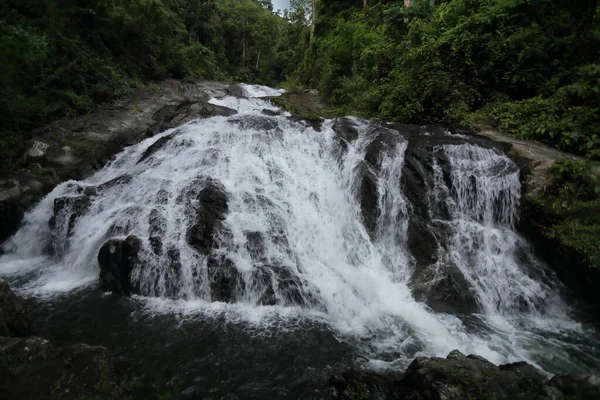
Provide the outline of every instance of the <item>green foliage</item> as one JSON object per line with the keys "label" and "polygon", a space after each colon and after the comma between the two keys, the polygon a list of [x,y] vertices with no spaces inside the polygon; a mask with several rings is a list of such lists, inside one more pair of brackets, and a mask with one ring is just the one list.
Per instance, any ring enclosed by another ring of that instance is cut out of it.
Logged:
{"label": "green foliage", "polygon": [[[555,194],[567,200],[569,199],[592,200],[600,196],[600,166],[589,161],[579,160],[562,159],[558,161],[552,166],[551,171],[554,175],[556,179],[556,183]],[[567,208],[567,204],[562,208]]]}
{"label": "green foliage", "polygon": [[549,0],[453,0],[434,2],[427,0],[415,0],[408,9],[400,2],[370,1],[368,10],[362,11],[361,2],[332,1],[321,1],[316,36],[310,52],[304,53],[310,62],[300,64],[295,74],[300,84],[317,86],[321,94],[338,106],[344,106],[361,114],[391,120],[414,123],[487,121],[523,138],[539,140],[550,145],[594,159],[600,159],[600,6],[593,0],[568,2]]}
{"label": "green foliage", "polygon": [[367,400],[370,396],[370,392],[368,387],[363,381],[357,380],[351,384],[345,391],[345,395],[351,400]]}
{"label": "green foliage", "polygon": [[153,81],[171,77],[179,79],[219,79],[238,78],[245,81],[276,83],[284,79],[288,59],[279,55],[286,52],[290,43],[298,43],[293,26],[270,10],[268,1],[243,0],[7,0],[0,4],[0,57],[3,61],[0,73],[0,157],[4,159],[1,169],[5,171],[14,168],[33,129],[54,119],[90,112],[101,104],[111,102],[131,93],[133,89]]}
{"label": "green foliage", "polygon": [[541,221],[545,226],[544,235],[559,241],[563,245],[576,251],[591,268],[600,268],[600,166],[589,161],[564,159],[555,163],[551,171],[555,178],[547,196],[543,199],[537,199],[537,206],[543,210],[546,221]]}

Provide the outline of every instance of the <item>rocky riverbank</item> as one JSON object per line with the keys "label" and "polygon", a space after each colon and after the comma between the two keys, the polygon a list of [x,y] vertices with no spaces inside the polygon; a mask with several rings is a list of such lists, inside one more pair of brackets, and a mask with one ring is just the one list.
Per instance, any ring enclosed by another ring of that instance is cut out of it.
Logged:
{"label": "rocky riverbank", "polygon": [[60,182],[71,179],[77,180],[88,176],[101,167],[115,154],[123,148],[168,129],[197,118],[236,114],[235,110],[207,103],[211,97],[222,97],[229,93],[234,94],[240,90],[236,85],[205,81],[189,84],[174,80],[168,80],[157,86],[136,90],[133,96],[113,106],[92,114],[57,121],[37,130],[21,158],[16,172],[0,179],[0,243],[13,233],[20,223],[25,210],[35,203]]}
{"label": "rocky riverbank", "polygon": [[23,299],[12,291],[6,281],[0,280],[0,399],[119,399],[123,393],[117,382],[111,356],[105,347],[79,344],[57,347],[44,338],[33,336],[32,324]]}
{"label": "rocky riverbank", "polygon": [[600,398],[600,377],[588,375],[557,375],[550,379],[534,367],[524,362],[496,366],[484,358],[476,355],[466,356],[455,349],[446,358],[426,357],[418,357],[410,365],[404,374],[396,373],[384,373],[380,374],[363,371],[348,371],[330,378],[329,382],[333,390],[333,399],[348,400],[388,399],[423,400],[505,399],[518,400],[564,400],[568,399],[589,400]]}
{"label": "rocky riverbank", "polygon": [[[475,355],[466,356],[454,350],[446,358],[420,357],[415,359],[404,373],[399,371],[379,373],[361,369],[339,371],[328,377],[322,375],[322,389],[312,398],[355,400],[380,399],[432,400],[437,399],[457,400],[468,399],[519,399],[560,400],[573,399],[590,400],[600,398],[600,377],[589,375],[558,375],[550,379],[532,366],[523,362],[497,366],[483,358]],[[155,388],[134,388],[146,394],[139,398],[126,377],[119,377],[115,369],[111,351],[105,347],[82,344],[55,346],[46,339],[32,336],[31,321],[20,297],[13,293],[4,280],[0,282],[0,393],[0,399],[124,399],[147,398],[148,394],[156,392]],[[168,399],[196,399],[195,391],[192,387],[171,390]]]}

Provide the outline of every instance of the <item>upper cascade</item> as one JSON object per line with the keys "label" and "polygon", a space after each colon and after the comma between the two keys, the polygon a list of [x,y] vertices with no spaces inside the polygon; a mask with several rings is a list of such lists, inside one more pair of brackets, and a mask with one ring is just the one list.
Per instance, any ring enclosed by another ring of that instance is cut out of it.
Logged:
{"label": "upper cascade", "polygon": [[558,294],[558,285],[515,231],[520,195],[519,170],[493,143],[436,128],[378,124],[352,117],[324,121],[319,132],[309,124],[283,114],[264,97],[281,95],[282,91],[266,87],[241,84],[224,97],[209,100],[213,104],[236,109],[239,114],[195,120],[126,148],[101,170],[86,180],[63,182],[26,215],[23,227],[3,246],[6,253],[0,260],[0,274],[20,278],[21,290],[31,295],[52,296],[100,281],[101,290],[161,299],[168,308],[193,306],[199,313],[221,311],[250,315],[311,318],[326,322],[372,359],[406,365],[417,353],[445,354],[456,348],[466,353],[479,353],[497,363],[524,359],[551,370],[562,364],[572,369],[584,368],[587,359],[574,360],[565,353],[550,357],[546,351],[554,346],[573,347],[562,339],[565,332],[573,336],[582,334],[582,327],[568,316],[569,310]]}

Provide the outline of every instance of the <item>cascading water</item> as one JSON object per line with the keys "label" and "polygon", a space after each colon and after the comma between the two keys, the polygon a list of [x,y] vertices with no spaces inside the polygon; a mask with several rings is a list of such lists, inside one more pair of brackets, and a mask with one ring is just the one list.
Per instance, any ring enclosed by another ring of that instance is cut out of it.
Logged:
{"label": "cascading water", "polygon": [[[514,162],[494,149],[446,136],[443,144],[427,147],[428,167],[406,166],[406,155],[413,151],[409,136],[354,118],[346,119],[357,134],[354,140],[341,139],[334,129],[335,121],[325,121],[320,132],[287,116],[265,116],[260,110],[277,108],[257,97],[281,93],[268,88],[245,85],[248,98],[225,97],[212,102],[239,110],[239,115],[194,121],[125,149],[111,163],[84,182],[63,182],[26,215],[23,227],[4,245],[6,253],[0,260],[0,269],[24,294],[52,302],[60,294],[95,283],[98,277],[98,252],[105,242],[134,235],[141,239],[141,249],[131,276],[132,286],[149,311],[175,311],[201,316],[220,315],[252,325],[257,331],[282,329],[288,319],[318,320],[376,365],[406,366],[415,355],[444,355],[455,349],[484,356],[495,362],[526,360],[552,371],[577,370],[600,364],[588,347],[565,338],[585,336],[584,328],[569,317],[569,310],[557,294],[556,285],[529,251],[526,243],[514,231],[521,186]],[[433,310],[413,292],[421,275],[423,292],[436,291],[449,273],[472,294],[473,312],[457,316]],[[424,231],[435,239],[429,252],[437,254],[429,266],[413,253],[410,239],[417,216]],[[423,185],[411,188],[405,175],[408,167],[424,175]],[[422,205],[411,199],[412,194],[427,190]],[[375,222],[371,230],[366,222],[369,217]]]}

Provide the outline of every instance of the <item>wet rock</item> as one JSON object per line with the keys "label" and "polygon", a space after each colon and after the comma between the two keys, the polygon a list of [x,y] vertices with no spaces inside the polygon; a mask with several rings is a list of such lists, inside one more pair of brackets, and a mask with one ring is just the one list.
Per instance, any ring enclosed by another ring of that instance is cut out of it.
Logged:
{"label": "wet rock", "polygon": [[91,200],[89,196],[82,194],[83,195],[58,197],[54,200],[53,215],[49,221],[49,226],[55,235],[59,234],[63,225],[66,224],[66,236],[59,237],[55,237],[55,240],[64,240],[71,235],[76,223],[77,219],[86,213],[91,204]]}
{"label": "wet rock", "polygon": [[146,133],[146,137],[151,137],[173,127],[171,121],[173,117],[178,111],[179,107],[175,105],[167,105],[160,109],[152,115],[153,124]]}
{"label": "wet rock", "polygon": [[403,375],[399,372],[377,373],[352,369],[333,376],[329,378],[328,384],[332,390],[332,398],[342,400],[352,400],[359,399],[363,400],[396,399],[404,399],[399,394],[400,381]]}
{"label": "wet rock", "polygon": [[256,115],[245,115],[247,116],[236,117],[233,119],[231,119],[231,122],[237,125],[244,130],[249,130],[266,131],[275,130],[278,126],[278,121],[275,119],[269,117]]}
{"label": "wet rock", "polygon": [[170,197],[170,195],[168,191],[164,189],[160,189],[157,193],[156,198],[156,204],[164,205],[168,204]]}
{"label": "wet rock", "polygon": [[0,243],[17,229],[26,209],[37,202],[59,182],[71,179],[80,180],[90,175],[99,169],[124,147],[134,144],[174,124],[186,122],[192,119],[216,115],[232,115],[236,111],[207,103],[210,96],[222,97],[228,85],[223,83],[203,81],[191,84],[169,79],[150,88],[135,89],[130,97],[121,101],[113,107],[101,109],[97,112],[72,118],[58,120],[32,132],[32,139],[28,148],[24,151],[16,169],[28,168],[32,163],[38,163],[44,167],[44,173],[36,174],[42,185],[41,190],[33,190],[27,185],[19,185],[18,190],[3,190],[2,185],[5,180],[0,180]]}
{"label": "wet rock", "polygon": [[145,150],[138,162],[138,164],[147,159],[159,150],[164,147],[167,143],[171,141],[178,132],[176,131],[168,135],[162,137],[157,140]]}
{"label": "wet rock", "polygon": [[272,270],[264,266],[260,265],[255,267],[252,273],[248,288],[250,293],[256,293],[258,296],[258,305],[273,305],[277,304],[276,295],[273,286],[273,275]]}
{"label": "wet rock", "polygon": [[85,195],[89,197],[96,196],[97,194],[97,188],[94,186],[88,186],[83,189],[84,196]]}
{"label": "wet rock", "polygon": [[103,183],[97,186],[97,190],[99,191],[106,190],[112,188],[116,186],[123,185],[127,184],[131,182],[133,178],[132,176],[128,174],[124,174],[124,175],[119,176]]}
{"label": "wet rock", "polygon": [[26,209],[37,201],[44,190],[51,188],[56,181],[52,178],[50,184],[40,182],[29,170],[20,170],[5,179],[0,179],[0,244],[12,234],[19,226]]}
{"label": "wet rock", "polygon": [[286,306],[305,306],[317,304],[310,298],[305,298],[304,293],[304,282],[296,275],[286,267],[279,265],[266,265],[256,264],[252,273],[248,288],[251,293],[259,293],[258,303],[261,305],[273,305],[278,304]]}
{"label": "wet rock", "polygon": [[397,144],[405,140],[403,136],[394,131],[374,125],[366,134],[373,137],[366,149],[365,156],[365,161],[375,168],[379,168],[380,164],[380,155],[385,151],[392,151]]}
{"label": "wet rock", "polygon": [[343,117],[341,118],[337,118],[333,124],[332,128],[337,135],[344,140],[344,147],[348,145],[345,142],[351,142],[357,139],[359,135],[359,132],[356,125],[353,120],[347,117]]}
{"label": "wet rock", "polygon": [[180,280],[181,270],[182,266],[181,261],[181,255],[179,249],[172,246],[167,249],[166,254],[168,262],[168,268],[165,272],[165,288],[167,296],[175,298],[180,290],[182,284]]}
{"label": "wet rock", "polygon": [[260,232],[245,232],[246,239],[245,248],[250,254],[253,260],[257,262],[261,262],[265,260],[265,255],[264,238]]}
{"label": "wet rock", "polygon": [[[26,205],[17,200],[8,198],[8,200],[0,200],[0,256],[2,253],[2,249],[1,244],[5,242],[17,229],[21,223],[23,215],[26,209]],[[1,189],[0,191],[0,197],[2,196]]]}
{"label": "wet rock", "polygon": [[235,84],[230,86],[227,90],[227,95],[239,98],[243,98],[247,97],[246,91],[239,85]]}
{"label": "wet rock", "polygon": [[205,391],[205,389],[201,387],[195,385],[187,388],[181,393],[181,397],[185,400],[192,400],[200,398],[202,398]]}
{"label": "wet rock", "polygon": [[202,103],[198,103],[191,105],[188,111],[189,115],[192,119],[197,118],[207,118],[217,116],[231,116],[237,114],[237,110],[222,106],[208,103],[207,101]]}
{"label": "wet rock", "polygon": [[296,123],[302,123],[305,127],[309,127],[318,132],[321,132],[322,126],[324,119],[319,117],[309,116],[303,116],[293,115],[290,117],[288,117],[289,120]]}
{"label": "wet rock", "polygon": [[427,221],[421,218],[417,215],[412,215],[409,220],[407,232],[407,241],[408,247],[412,255],[415,259],[416,267],[417,271],[421,270],[436,263],[438,258],[438,243],[433,231],[432,227],[428,225]]}
{"label": "wet rock", "polygon": [[[360,201],[362,214],[365,227],[370,236],[374,234],[381,211],[378,206],[378,175],[380,168],[380,156],[383,151],[387,151],[393,149],[402,139],[401,135],[375,125],[366,134],[373,137],[366,149],[365,157],[365,161],[361,167],[361,173],[362,177],[360,189]],[[352,130],[353,122],[349,120],[342,122],[346,119],[337,119],[341,121],[338,129],[342,132],[342,125],[348,138],[352,139],[355,135]],[[401,185],[401,181],[396,184]]]}
{"label": "wet rock", "polygon": [[26,308],[24,300],[13,292],[6,281],[0,279],[0,336],[13,337],[23,337],[31,334],[31,320]]}
{"label": "wet rock", "polygon": [[[414,280],[416,284],[413,291],[416,298],[424,302],[434,310],[438,312],[463,315],[478,312],[478,307],[475,290],[471,287],[461,272],[455,265],[449,264],[445,264],[442,266],[431,266],[429,270],[425,271]],[[436,273],[435,269],[442,270]]]}
{"label": "wet rock", "polygon": [[465,356],[454,350],[446,359],[438,358],[418,358],[409,366],[401,383],[401,393],[413,393],[422,396],[416,398],[430,399],[445,398],[449,400],[471,398],[522,399],[549,399],[544,375],[531,366],[525,363],[510,364],[498,367],[481,357],[475,356]]}
{"label": "wet rock", "polygon": [[589,375],[570,374],[566,375],[559,375],[554,377],[549,381],[548,386],[558,389],[563,394],[565,399],[572,399],[591,400],[600,399],[600,376],[594,375]]}
{"label": "wet rock", "polygon": [[278,116],[282,114],[282,112],[278,110],[264,109],[261,111],[264,115],[271,116]]}
{"label": "wet rock", "polygon": [[98,261],[100,268],[100,288],[104,291],[110,291],[114,294],[130,295],[132,292],[132,284],[130,280],[130,274],[135,267],[139,260],[138,254],[142,246],[142,242],[138,237],[131,235],[124,240],[116,239],[111,239],[102,246],[98,254]]}
{"label": "wet rock", "polygon": [[159,236],[163,235],[166,231],[167,227],[167,221],[165,217],[161,213],[158,209],[152,209],[149,215],[149,236]]}
{"label": "wet rock", "polygon": [[360,203],[364,226],[369,234],[373,235],[376,229],[379,216],[381,211],[378,206],[378,198],[377,177],[374,172],[374,171],[363,165],[362,170],[362,177],[360,189]]}
{"label": "wet rock", "polygon": [[203,118],[207,118],[217,116],[231,116],[237,114],[236,110],[230,108],[209,103],[210,102],[198,102],[196,103],[188,104],[180,108],[173,117],[170,122],[170,127],[175,127],[196,119]]}
{"label": "wet rock", "polygon": [[153,236],[149,237],[149,242],[152,250],[154,254],[158,256],[162,255],[163,251],[163,245],[162,240],[160,237],[156,236]]}
{"label": "wet rock", "polygon": [[285,305],[295,305],[304,306],[308,305],[303,296],[303,289],[302,291],[303,284],[300,278],[287,268],[284,267],[275,269],[276,272],[277,286],[283,297]]}
{"label": "wet rock", "polygon": [[167,252],[167,257],[170,261],[169,266],[172,271],[174,271],[178,273],[181,269],[182,265],[181,264],[181,255],[179,249],[178,249],[174,247],[170,247]]}
{"label": "wet rock", "polygon": [[47,340],[35,337],[24,338],[14,338],[0,337],[0,397],[7,399],[35,400],[40,399],[59,399],[64,400],[89,398],[120,399],[123,393],[117,384],[117,380],[111,359],[106,348],[98,346],[91,346],[84,344],[78,344],[62,347],[55,347]]}
{"label": "wet rock", "polygon": [[33,140],[28,142],[28,149],[26,153],[27,159],[29,162],[42,161],[49,147],[47,143],[37,140]]}
{"label": "wet rock", "polygon": [[427,357],[418,357],[409,366],[403,376],[398,372],[388,372],[380,373],[352,370],[330,377],[329,384],[333,390],[333,399],[361,399],[452,400],[475,399],[519,400],[542,400],[595,399],[600,398],[600,376],[562,375],[554,377],[548,382],[546,377],[538,370],[525,362],[496,366],[482,357],[474,355],[465,356],[456,349],[445,358]]}
{"label": "wet rock", "polygon": [[213,255],[208,258],[207,263],[208,274],[210,283],[212,301],[226,302],[231,303],[236,301],[243,287],[243,280],[233,261],[223,255]]}
{"label": "wet rock", "polygon": [[209,255],[214,245],[216,235],[222,227],[228,211],[228,207],[227,196],[223,187],[210,179],[204,188],[200,190],[197,197],[198,201],[198,209],[196,213],[195,223],[189,229],[187,233],[187,242],[200,253],[204,255]]}

